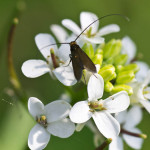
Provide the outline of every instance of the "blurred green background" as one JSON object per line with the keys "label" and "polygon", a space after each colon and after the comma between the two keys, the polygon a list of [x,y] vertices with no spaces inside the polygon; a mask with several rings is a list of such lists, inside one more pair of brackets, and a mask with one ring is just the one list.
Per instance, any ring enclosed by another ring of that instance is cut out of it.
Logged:
{"label": "blurred green background", "polygon": [[[26,108],[25,108],[19,103],[17,103],[18,99],[14,95],[11,84],[10,85],[7,64],[7,37],[11,24],[12,20],[16,15],[16,7],[26,8],[20,13],[19,22],[15,34],[13,45],[13,58],[16,71],[22,85],[28,96],[34,96],[40,99],[46,104],[54,100],[58,99],[60,95],[64,92],[64,87],[57,81],[52,80],[48,74],[35,79],[26,78],[22,73],[20,68],[23,62],[29,59],[42,59],[41,55],[38,51],[34,42],[35,35],[39,33],[50,33],[49,26],[52,24],[60,24],[62,19],[69,18],[73,20],[79,24],[79,15],[81,11],[90,11],[98,15],[99,17],[107,14],[118,13],[126,15],[130,18],[130,22],[127,22],[121,18],[114,16],[101,21],[101,26],[112,23],[116,23],[120,25],[121,29],[120,33],[110,35],[106,36],[106,41],[111,38],[121,38],[126,35],[130,36],[136,44],[138,51],[143,53],[143,60],[150,64],[149,40],[150,30],[149,31],[150,23],[150,1],[146,0],[92,0],[73,0],[75,1],[67,0],[28,0],[24,1],[12,0],[0,0],[0,150],[28,150],[27,142],[29,131],[33,127],[34,123]],[[76,133],[71,137],[67,139],[62,139],[52,136],[50,141],[46,149],[57,150],[85,150],[94,150],[93,135],[91,131],[85,128],[81,133]],[[145,110],[142,122],[139,126],[142,131],[150,136],[150,115]],[[150,137],[148,137],[144,142],[142,150],[148,150],[150,146]],[[125,150],[129,150],[131,149],[125,145]]]}

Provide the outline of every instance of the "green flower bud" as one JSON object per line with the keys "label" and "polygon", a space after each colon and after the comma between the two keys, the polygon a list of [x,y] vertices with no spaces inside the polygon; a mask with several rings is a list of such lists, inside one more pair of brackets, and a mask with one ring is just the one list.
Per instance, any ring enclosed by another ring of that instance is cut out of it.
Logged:
{"label": "green flower bud", "polygon": [[117,74],[122,71],[124,67],[122,65],[118,65],[114,68],[116,68],[116,72]]}
{"label": "green flower bud", "polygon": [[128,56],[125,54],[120,54],[114,58],[114,65],[125,65],[126,61],[127,63]]}
{"label": "green flower bud", "polygon": [[111,57],[117,56],[120,52],[121,50],[122,45],[121,40],[117,40],[113,39],[105,45],[103,49],[104,53],[104,58],[107,59]]}
{"label": "green flower bud", "polygon": [[95,55],[92,60],[94,64],[99,64],[101,67],[103,60],[103,55],[101,54],[95,54]]}
{"label": "green flower bud", "polygon": [[89,44],[85,43],[82,48],[84,51],[89,57],[90,58],[92,59],[94,56],[94,50],[92,44],[87,43]]}
{"label": "green flower bud", "polygon": [[103,50],[99,48],[98,48],[95,53],[96,54],[102,54],[103,56]]}
{"label": "green flower bud", "polygon": [[99,73],[103,78],[105,82],[110,81],[115,78],[116,78],[115,67],[112,65],[106,65],[100,69]]}
{"label": "green flower bud", "polygon": [[111,92],[114,93],[116,93],[122,91],[126,91],[127,92],[129,96],[133,94],[133,91],[132,87],[128,86],[130,85],[120,84],[122,85],[114,85],[114,87]]}
{"label": "green flower bud", "polygon": [[138,65],[134,63],[130,64],[124,67],[123,71],[126,71],[131,70],[135,73],[139,71],[139,69],[140,69]]}
{"label": "green flower bud", "polygon": [[116,81],[117,84],[123,84],[131,82],[134,78],[135,76],[133,71],[124,71],[119,73],[118,73]]}
{"label": "green flower bud", "polygon": [[110,82],[106,82],[104,85],[104,90],[107,92],[111,92],[112,91],[114,87],[112,83]]}

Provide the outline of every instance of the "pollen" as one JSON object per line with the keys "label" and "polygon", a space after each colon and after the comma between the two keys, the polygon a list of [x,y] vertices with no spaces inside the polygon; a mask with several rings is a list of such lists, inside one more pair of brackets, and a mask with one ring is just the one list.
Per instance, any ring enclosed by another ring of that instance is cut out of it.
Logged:
{"label": "pollen", "polygon": [[45,115],[41,115],[39,118],[38,116],[36,120],[41,126],[46,127],[47,127],[47,119]]}

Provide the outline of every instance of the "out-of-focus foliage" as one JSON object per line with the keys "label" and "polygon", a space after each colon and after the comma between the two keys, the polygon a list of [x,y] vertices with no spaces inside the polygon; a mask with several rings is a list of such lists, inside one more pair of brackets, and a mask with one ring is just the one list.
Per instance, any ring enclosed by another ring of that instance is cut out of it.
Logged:
{"label": "out-of-focus foliage", "polygon": [[[73,1],[67,0],[59,0],[55,1],[49,0],[28,0],[24,1],[16,0],[11,1],[7,0],[3,1],[1,0],[0,3],[0,119],[1,117],[0,126],[0,149],[7,150],[9,149],[16,150],[28,149],[27,146],[28,133],[34,124],[34,122],[24,107],[19,103],[19,99],[12,94],[14,93],[10,90],[12,87],[9,82],[9,78],[7,68],[6,52],[7,36],[13,18],[17,14],[16,7],[24,9],[19,16],[19,23],[16,30],[13,46],[13,59],[16,70],[22,85],[29,96],[34,96],[45,101],[42,102],[46,104],[51,101],[59,98],[59,97],[65,90],[63,85],[57,81],[52,80],[48,74],[35,79],[26,78],[21,72],[21,66],[24,61],[30,59],[38,59],[42,57],[34,42],[35,35],[39,33],[50,33],[49,26],[52,24],[61,24],[61,19],[69,18],[79,23],[79,15],[81,11],[90,11],[100,16],[115,13],[120,13],[130,18],[130,22],[128,22],[119,17],[115,16],[101,20],[101,26],[112,23],[117,23],[121,28],[121,32],[106,36],[106,41],[112,38],[121,38],[126,35],[130,36],[136,44],[139,51],[143,53],[143,60],[150,64],[149,39],[150,29],[149,31],[150,23],[149,15],[150,13],[150,1],[144,0],[142,1],[138,0],[134,1],[128,0],[116,0],[112,1],[96,0],[93,1],[89,0],[77,0]],[[86,128],[80,133],[76,133],[71,137],[67,139],[60,139],[52,136],[49,144],[45,149],[57,150],[61,149],[70,150],[74,150],[76,149],[81,150],[85,149],[89,150],[94,149],[93,138],[92,132]],[[143,122],[139,126],[144,133],[150,133],[149,123],[150,125],[150,117],[148,113],[144,111],[144,117]],[[143,150],[148,149],[150,145],[149,140],[149,134],[143,145]],[[80,99],[80,95],[76,95],[76,99]],[[129,150],[129,147],[125,148]]]}

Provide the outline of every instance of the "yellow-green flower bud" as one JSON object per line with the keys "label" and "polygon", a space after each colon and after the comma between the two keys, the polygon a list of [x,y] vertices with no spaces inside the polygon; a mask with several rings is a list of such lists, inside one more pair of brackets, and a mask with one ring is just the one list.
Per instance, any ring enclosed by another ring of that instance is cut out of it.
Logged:
{"label": "yellow-green flower bud", "polygon": [[135,76],[133,71],[124,71],[119,73],[118,73],[116,81],[117,84],[123,84],[131,82],[134,78]]}
{"label": "yellow-green flower bud", "polygon": [[100,69],[99,74],[103,77],[104,81],[105,82],[110,81],[115,78],[116,78],[115,67],[114,66],[109,64],[110,65],[106,65]]}
{"label": "yellow-green flower bud", "polygon": [[135,73],[139,71],[139,69],[140,69],[138,65],[134,63],[130,64],[124,67],[123,71],[126,71],[131,70]]}
{"label": "yellow-green flower bud", "polygon": [[117,74],[122,71],[124,67],[122,65],[118,65],[114,68],[116,68],[116,72]]}
{"label": "yellow-green flower bud", "polygon": [[112,83],[110,82],[106,82],[104,85],[104,90],[107,92],[111,92],[112,91],[114,87]]}
{"label": "yellow-green flower bud", "polygon": [[92,44],[87,43],[89,44],[85,43],[82,48],[84,51],[89,57],[90,58],[92,59],[94,56],[94,50]]}
{"label": "yellow-green flower bud", "polygon": [[114,65],[125,65],[126,61],[127,63],[128,56],[125,54],[120,54],[114,58]]}
{"label": "yellow-green flower bud", "polygon": [[103,56],[103,50],[99,48],[98,48],[95,53],[96,54],[102,54]]}
{"label": "yellow-green flower bud", "polygon": [[95,55],[92,60],[94,64],[99,64],[101,67],[103,59],[103,55],[101,54],[95,54]]}
{"label": "yellow-green flower bud", "polygon": [[133,94],[133,91],[132,87],[128,86],[130,85],[120,84],[122,85],[114,85],[114,87],[111,92],[114,93],[116,93],[122,91],[126,91],[127,92],[129,96]]}
{"label": "yellow-green flower bud", "polygon": [[105,45],[103,49],[104,53],[104,58],[107,59],[111,57],[117,56],[120,52],[121,50],[122,45],[121,40],[117,40],[113,39]]}

